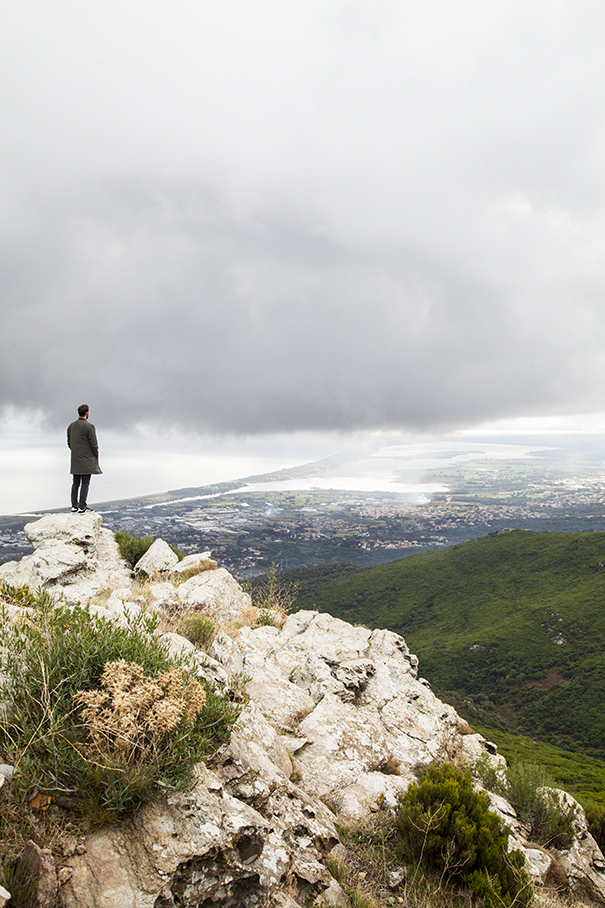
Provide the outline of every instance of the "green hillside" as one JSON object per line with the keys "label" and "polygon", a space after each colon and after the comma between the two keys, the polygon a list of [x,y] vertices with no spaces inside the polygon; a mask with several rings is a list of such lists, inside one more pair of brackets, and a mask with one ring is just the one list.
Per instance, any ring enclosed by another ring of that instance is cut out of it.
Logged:
{"label": "green hillside", "polygon": [[303,572],[296,609],[315,608],[369,627],[387,627],[401,634],[420,659],[420,672],[445,699],[452,699],[472,719],[536,737],[550,743],[605,759],[605,533],[539,533],[517,530],[488,536],[435,552],[425,553],[322,583],[316,568],[306,591]]}

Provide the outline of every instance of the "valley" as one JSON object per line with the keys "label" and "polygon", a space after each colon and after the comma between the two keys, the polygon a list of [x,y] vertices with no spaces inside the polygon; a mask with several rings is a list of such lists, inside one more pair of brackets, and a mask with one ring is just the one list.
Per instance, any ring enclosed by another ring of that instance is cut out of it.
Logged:
{"label": "valley", "polygon": [[[162,494],[95,504],[108,528],[127,531],[136,536],[161,536],[187,553],[208,548],[222,565],[243,579],[263,572],[273,563],[283,570],[346,562],[363,568],[391,561],[419,552],[438,549],[507,528],[572,532],[605,531],[605,441],[601,435],[589,439],[559,436],[553,438],[486,440],[444,443],[438,450],[427,444],[420,451],[390,444],[369,452],[343,452],[325,460],[260,476],[252,476],[217,485],[174,490]],[[42,513],[0,517],[0,562],[21,558],[30,549],[21,528]]]}

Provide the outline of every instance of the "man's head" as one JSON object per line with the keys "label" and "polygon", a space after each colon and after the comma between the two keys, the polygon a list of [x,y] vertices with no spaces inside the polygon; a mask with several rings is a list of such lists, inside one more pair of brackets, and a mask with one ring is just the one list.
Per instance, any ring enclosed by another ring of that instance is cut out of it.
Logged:
{"label": "man's head", "polygon": [[78,414],[80,418],[87,418],[88,416],[89,410],[89,406],[85,404],[83,404],[78,407]]}

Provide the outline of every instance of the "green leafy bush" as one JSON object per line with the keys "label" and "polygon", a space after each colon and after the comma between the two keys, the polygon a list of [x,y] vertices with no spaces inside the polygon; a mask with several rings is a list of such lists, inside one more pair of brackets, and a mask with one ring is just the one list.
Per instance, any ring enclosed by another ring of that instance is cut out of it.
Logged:
{"label": "green leafy bush", "polygon": [[397,816],[401,856],[405,861],[414,863],[430,872],[436,872],[445,880],[458,883],[468,888],[490,908],[515,905],[526,906],[532,901],[529,882],[522,870],[524,859],[520,852],[507,853],[508,834],[498,817],[489,811],[489,798],[485,793],[474,791],[471,772],[460,770],[448,763],[440,767],[430,766],[418,783],[413,783],[400,801]]}
{"label": "green leafy bush", "polygon": [[145,537],[137,538],[125,531],[117,530],[114,535],[120,551],[121,555],[132,569],[154,542],[154,537],[150,535]]}
{"label": "green leafy bush", "polygon": [[0,599],[4,599],[13,604],[23,607],[35,607],[38,601],[37,595],[31,591],[28,585],[24,585],[20,587],[14,587],[4,581],[0,581]]}
{"label": "green leafy bush", "polygon": [[[130,619],[127,628],[98,618],[86,607],[55,606],[47,593],[40,591],[34,613],[16,624],[0,617],[0,671],[5,674],[0,696],[9,703],[8,715],[0,721],[0,753],[16,767],[12,793],[21,798],[34,786],[54,797],[75,797],[90,810],[92,801],[102,810],[121,812],[136,807],[167,787],[182,788],[192,783],[194,765],[228,739],[239,708],[193,674],[193,664],[185,658],[174,660],[154,634],[158,619],[144,614]],[[121,721],[129,736],[116,730]],[[117,688],[115,672],[123,672]],[[128,747],[120,746],[127,739]]]}

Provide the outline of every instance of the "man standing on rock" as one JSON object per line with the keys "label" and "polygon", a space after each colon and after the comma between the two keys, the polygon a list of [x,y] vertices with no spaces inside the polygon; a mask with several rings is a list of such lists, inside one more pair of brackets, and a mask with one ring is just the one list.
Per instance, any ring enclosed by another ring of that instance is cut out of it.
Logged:
{"label": "man standing on rock", "polygon": [[101,474],[98,458],[98,445],[95,427],[88,421],[89,413],[89,408],[87,404],[83,404],[78,407],[79,418],[70,424],[67,429],[67,443],[71,451],[71,467],[70,471],[73,475],[71,494],[71,512],[84,513],[93,509],[87,507],[87,498],[91,476],[91,474]]}

